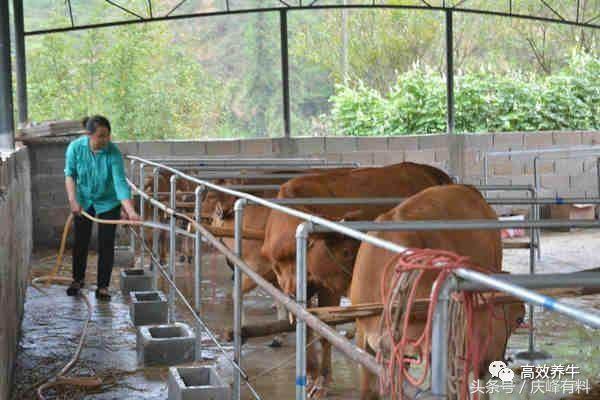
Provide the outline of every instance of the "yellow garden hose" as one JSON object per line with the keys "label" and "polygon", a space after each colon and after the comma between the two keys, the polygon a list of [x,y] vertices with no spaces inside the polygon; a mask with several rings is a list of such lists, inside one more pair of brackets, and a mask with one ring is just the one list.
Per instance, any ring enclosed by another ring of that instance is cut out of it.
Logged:
{"label": "yellow garden hose", "polygon": [[[87,335],[89,324],[92,318],[92,306],[87,296],[81,291],[80,296],[86,304],[88,315],[83,327],[77,348],[74,354],[70,360],[58,373],[50,382],[44,383],[37,388],[37,396],[39,400],[45,400],[44,391],[51,387],[62,385],[69,385],[87,387],[97,387],[102,385],[102,380],[98,376],[86,377],[69,377],[65,375],[74,367],[80,356]],[[40,282],[46,282],[46,286],[52,282],[57,283],[63,283],[67,284],[71,282],[72,278],[58,276],[61,268],[64,253],[66,245],[66,241],[74,219],[73,214],[70,214],[65,224],[55,265],[50,275],[38,277],[32,280],[33,285]],[[143,221],[111,220],[104,220],[93,217],[83,210],[80,214],[94,222],[105,224],[124,225],[142,225]]]}

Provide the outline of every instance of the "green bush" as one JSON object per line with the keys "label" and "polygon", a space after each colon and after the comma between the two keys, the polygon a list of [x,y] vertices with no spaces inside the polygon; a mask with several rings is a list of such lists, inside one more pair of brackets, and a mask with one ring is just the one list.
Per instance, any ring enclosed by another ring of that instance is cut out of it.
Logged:
{"label": "green bush", "polygon": [[[498,75],[486,70],[461,74],[456,77],[455,100],[455,131],[460,132],[522,131],[549,130],[600,130],[600,59],[584,54],[574,54],[567,67],[558,74],[542,77],[515,72],[508,75]],[[445,78],[432,70],[415,66],[412,70],[399,76],[387,95],[383,95],[360,81],[354,84],[338,85],[335,94],[329,99],[332,104],[331,122],[337,134],[357,136],[423,134],[439,133],[446,131],[446,105]]]}

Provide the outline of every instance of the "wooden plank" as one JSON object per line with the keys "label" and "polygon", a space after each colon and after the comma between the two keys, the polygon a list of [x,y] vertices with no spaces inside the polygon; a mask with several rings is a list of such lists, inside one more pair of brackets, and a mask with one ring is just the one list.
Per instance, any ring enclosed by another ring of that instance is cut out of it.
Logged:
{"label": "wooden plank", "polygon": [[[309,308],[307,310],[329,325],[339,325],[353,322],[358,318],[362,318],[376,316],[380,315],[383,309],[382,303],[366,303],[357,305]],[[281,321],[262,323],[259,325],[247,325],[242,328],[242,335],[244,339],[271,335],[284,332],[291,332],[295,330],[295,325],[286,320]],[[570,289],[547,289],[538,291],[538,293],[554,297],[567,298],[600,293],[600,288],[596,289],[568,288]],[[412,320],[423,320],[426,318],[429,305],[429,299],[417,299],[413,305]],[[494,305],[505,305],[522,302],[522,301],[511,296],[496,292],[486,295]],[[224,336],[229,341],[233,337],[232,330],[230,329],[224,332]],[[593,269],[585,272],[596,271],[600,271],[600,269]]]}

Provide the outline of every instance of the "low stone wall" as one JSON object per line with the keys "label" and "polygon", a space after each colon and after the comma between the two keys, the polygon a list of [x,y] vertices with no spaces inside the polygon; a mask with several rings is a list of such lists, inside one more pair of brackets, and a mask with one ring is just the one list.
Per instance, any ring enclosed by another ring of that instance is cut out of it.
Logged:
{"label": "low stone wall", "polygon": [[6,160],[0,160],[0,307],[2,313],[0,328],[0,399],[8,399],[15,366],[14,365],[23,311],[32,247],[32,215],[30,169],[30,163],[27,148],[21,148],[14,153],[10,154]]}
{"label": "low stone wall", "polygon": [[[401,136],[397,137],[309,137],[224,140],[120,142],[122,153],[152,157],[190,157],[213,156],[249,157],[256,156],[283,157],[306,157],[325,158],[332,161],[356,161],[364,165],[382,165],[405,161],[413,161],[435,165],[462,177],[464,183],[481,183],[483,174],[483,154],[488,151],[538,149],[550,147],[567,147],[600,144],[600,132],[528,132],[458,135]],[[32,165],[33,204],[36,227],[34,234],[35,244],[56,246],[68,213],[63,174],[65,150],[70,138],[52,138],[29,143]],[[596,195],[598,191],[595,158],[565,160],[545,160],[540,165],[541,182],[545,195],[573,196]],[[533,184],[531,156],[523,157],[490,157],[488,183],[507,184]],[[511,196],[513,192],[498,192],[494,196]]]}

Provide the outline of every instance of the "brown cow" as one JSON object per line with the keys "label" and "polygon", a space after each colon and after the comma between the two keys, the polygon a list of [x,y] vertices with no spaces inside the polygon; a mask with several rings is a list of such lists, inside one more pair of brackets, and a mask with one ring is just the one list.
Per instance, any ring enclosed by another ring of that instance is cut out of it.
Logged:
{"label": "brown cow", "polygon": [[[203,211],[205,207],[214,210],[211,226],[234,229],[234,204],[237,199],[233,196],[217,191],[209,191],[208,195],[203,204]],[[262,240],[244,239],[242,243],[242,257],[251,268],[272,284],[277,285],[277,280],[270,260],[261,254]],[[248,205],[244,209],[243,229],[259,231],[265,231],[266,223],[271,212],[270,208],[254,205]],[[262,185],[282,184],[286,182],[288,178],[259,179],[243,179],[218,180],[217,184],[253,184]],[[243,273],[242,278],[242,294],[247,293],[257,287],[256,283]],[[347,172],[351,168],[336,168],[327,170],[319,169],[313,169],[302,171],[311,175],[322,173]],[[255,196],[263,198],[275,198],[279,190],[266,189],[252,192]],[[229,249],[234,249],[234,239],[225,237],[221,240]],[[287,317],[284,307],[278,306],[278,318],[283,320]],[[286,173],[298,171],[278,171],[278,173]]]}
{"label": "brown cow", "polygon": [[[383,167],[362,168],[341,172],[335,172],[296,178],[288,182],[281,187],[278,198],[342,197],[408,197],[426,188],[437,185],[451,183],[450,177],[443,172],[431,166],[407,162]],[[338,306],[342,295],[346,295],[350,284],[354,262],[359,242],[350,238],[333,235],[316,235],[309,240],[307,255],[308,285],[308,294],[318,294],[319,306]],[[262,253],[271,261],[280,286],[286,294],[294,295],[296,286],[296,246],[295,233],[300,219],[274,211],[269,216]],[[382,213],[392,208],[394,204],[385,205],[336,205],[332,206],[310,205],[296,207],[300,210],[325,217],[331,220],[353,219],[372,220]],[[331,352],[329,343],[321,341],[323,349],[321,364],[319,368],[314,346],[310,346],[307,364],[309,376],[312,384],[318,379],[326,385],[330,380]]]}
{"label": "brown cow", "polygon": [[[449,185],[429,188],[413,196],[395,208],[377,218],[378,221],[435,220],[497,219],[497,215],[477,190],[471,187],[462,185]],[[401,231],[379,232],[370,232],[370,235],[389,241],[408,248],[423,248],[447,250],[470,258],[471,262],[494,273],[500,272],[502,264],[502,245],[499,231],[489,230],[463,230],[447,231],[428,231],[406,232]],[[382,301],[381,288],[382,282],[391,283],[393,268],[388,268],[386,273],[385,265],[397,254],[368,243],[362,243],[358,252],[355,265],[350,293],[351,302],[355,305],[365,303]],[[497,314],[504,312],[505,319],[492,319],[494,333],[489,346],[482,357],[480,371],[485,372],[491,361],[502,360],[509,335],[516,328],[518,318],[523,317],[524,309],[522,304],[513,304],[502,310],[501,306],[496,306]],[[373,352],[378,349],[380,338],[380,317],[357,318],[357,344],[363,349]],[[361,400],[379,398],[371,385],[374,377],[365,369],[361,367]],[[487,335],[487,329],[490,316],[488,309],[481,309],[476,312],[474,319],[478,324],[475,328],[480,340]],[[437,273],[426,273],[416,290],[416,298],[428,298]],[[415,338],[423,331],[424,321],[411,321],[408,332],[411,338]]]}

